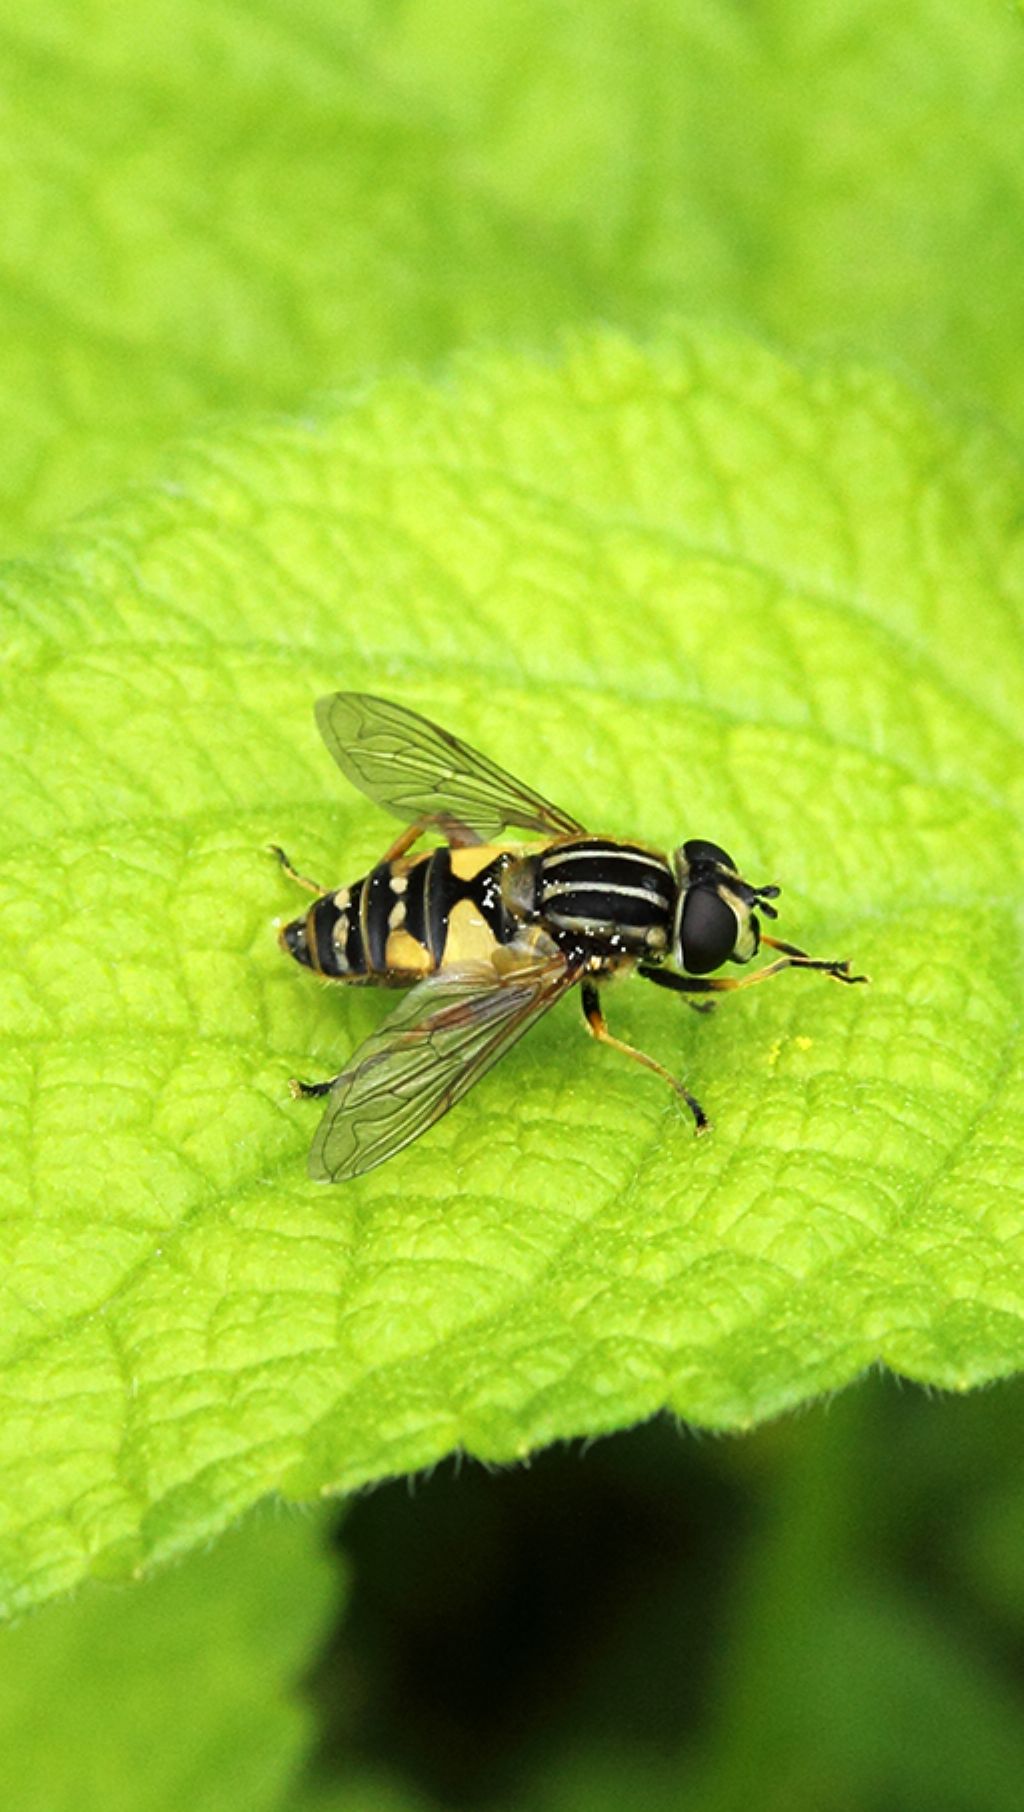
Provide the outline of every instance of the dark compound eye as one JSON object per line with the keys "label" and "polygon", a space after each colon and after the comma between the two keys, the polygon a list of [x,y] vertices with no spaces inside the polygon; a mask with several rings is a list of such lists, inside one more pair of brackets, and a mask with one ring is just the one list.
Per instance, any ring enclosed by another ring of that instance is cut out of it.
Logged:
{"label": "dark compound eye", "polygon": [[737,938],[737,922],[735,914],[712,887],[696,886],[686,894],[681,924],[682,963],[688,972],[695,975],[703,975],[717,968],[727,960],[734,948]]}
{"label": "dark compound eye", "polygon": [[683,844],[683,854],[690,867],[703,863],[717,863],[735,872],[735,865],[731,856],[720,847],[711,842],[703,840],[690,840]]}

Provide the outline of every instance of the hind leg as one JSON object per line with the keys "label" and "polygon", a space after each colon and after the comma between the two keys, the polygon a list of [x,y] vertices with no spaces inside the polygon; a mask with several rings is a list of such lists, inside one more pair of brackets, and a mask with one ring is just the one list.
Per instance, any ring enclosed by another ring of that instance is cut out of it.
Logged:
{"label": "hind leg", "polygon": [[292,864],[282,848],[274,843],[267,846],[269,852],[275,856],[283,870],[291,879],[308,891],[318,896],[322,896],[327,890],[321,887],[314,881],[298,872]]}

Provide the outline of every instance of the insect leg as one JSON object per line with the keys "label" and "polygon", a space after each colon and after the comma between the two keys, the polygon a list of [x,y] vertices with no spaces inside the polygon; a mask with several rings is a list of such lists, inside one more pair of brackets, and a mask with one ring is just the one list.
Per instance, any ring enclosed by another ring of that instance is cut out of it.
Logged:
{"label": "insect leg", "polygon": [[482,840],[477,834],[448,816],[432,817],[417,820],[403,831],[380,859],[382,863],[393,862],[404,856],[428,829],[441,829],[450,847],[459,848],[479,844]]}
{"label": "insect leg", "polygon": [[408,826],[396,839],[380,859],[381,864],[396,861],[405,855],[408,851],[430,826],[431,821],[427,819],[420,819]]}
{"label": "insect leg", "polygon": [[814,959],[790,946],[779,945],[764,937],[761,941],[783,949],[788,953],[751,975],[738,979],[722,977],[693,977],[680,975],[673,971],[638,963],[638,973],[658,985],[686,994],[706,994],[740,990],[768,979],[791,967],[822,972],[839,981],[850,984],[867,982],[868,976],[849,974],[849,960]]}
{"label": "insect leg", "polygon": [[267,846],[269,852],[276,857],[285,873],[298,884],[315,895],[320,896],[326,891],[315,882],[299,873],[292,864],[283,849],[275,843]]}
{"label": "insect leg", "polygon": [[[822,959],[814,959],[801,949],[766,934],[762,934],[760,943],[779,951],[792,960],[792,966],[813,968],[824,971],[838,980],[851,984],[868,982],[869,978],[864,975],[850,975],[850,961],[830,961]],[[781,965],[772,964],[772,972]],[[752,981],[758,979],[756,975],[748,978]]]}
{"label": "insect leg", "polygon": [[685,1102],[694,1118],[696,1132],[700,1133],[708,1128],[709,1122],[700,1104],[681,1082],[655,1059],[611,1034],[604,1017],[600,1002],[598,988],[594,982],[585,979],[582,984],[582,1006],[588,1026],[594,1037],[637,1061],[664,1079]]}
{"label": "insect leg", "polygon": [[340,1078],[340,1073],[333,1077],[317,1083],[308,1083],[295,1078],[290,1079],[289,1088],[293,1098],[298,1099],[318,1098],[328,1094]]}

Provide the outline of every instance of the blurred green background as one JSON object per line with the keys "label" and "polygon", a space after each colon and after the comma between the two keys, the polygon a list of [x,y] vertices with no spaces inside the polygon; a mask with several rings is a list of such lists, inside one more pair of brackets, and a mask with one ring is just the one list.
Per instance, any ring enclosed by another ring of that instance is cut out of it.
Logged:
{"label": "blurred green background", "polygon": [[[551,348],[564,325],[607,319],[640,335],[670,310],[730,321],[804,356],[830,349],[882,363],[1017,437],[1024,414],[1023,35],[1018,11],[1000,3],[738,0],[472,4],[467,0],[252,0],[243,9],[213,0],[37,0],[0,30],[2,233],[0,237],[0,496],[7,553],[30,549],[103,494],[157,472],[163,445],[215,418],[307,409],[313,398],[407,363],[431,371],[474,344]],[[807,1808],[811,1812],[1018,1808],[1024,1801],[1024,1507],[1018,1386],[946,1402],[876,1377],[836,1401],[742,1439],[717,1440],[663,1424],[538,1460],[515,1475],[453,1469],[361,1499],[341,1522],[266,1513],[207,1555],[130,1590],[93,1590],[4,1634],[0,1664],[0,1784],[12,1809],[230,1808],[579,1807]]]}
{"label": "blurred green background", "polygon": [[289,1812],[422,1812],[465,1807],[569,1812],[630,1806],[733,1812],[751,1806],[800,1812],[890,1812],[891,1808],[1016,1812],[1024,1773],[1024,1504],[1019,1385],[948,1401],[876,1376],[831,1402],[742,1438],[705,1436],[661,1421],[589,1446],[544,1452],[529,1467],[503,1473],[446,1465],[430,1478],[396,1482],[352,1504],[342,1520],[265,1508],[208,1552],[133,1588],[96,1587],[5,1632],[0,1650],[0,1791],[23,1812],[265,1808]]}

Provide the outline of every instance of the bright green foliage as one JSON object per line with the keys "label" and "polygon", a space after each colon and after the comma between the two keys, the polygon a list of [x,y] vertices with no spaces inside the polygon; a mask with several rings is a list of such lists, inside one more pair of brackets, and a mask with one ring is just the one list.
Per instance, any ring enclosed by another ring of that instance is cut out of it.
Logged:
{"label": "bright green foliage", "polygon": [[4,1804],[21,1812],[182,1812],[274,1812],[284,1801],[313,1735],[312,1709],[299,1698],[299,1677],[337,1610],[338,1582],[322,1550],[323,1520],[262,1516],[199,1557],[133,1590],[89,1586],[81,1596],[0,1634],[0,1790]]}
{"label": "bright green foliage", "polygon": [[[335,416],[197,441],[164,482],[95,517],[46,565],[8,570],[1,716],[6,858],[0,916],[3,1255],[2,1567],[7,1604],[50,1594],[91,1570],[118,1574],[194,1545],[272,1487],[300,1497],[429,1464],[453,1448],[504,1461],[560,1436],[620,1427],[663,1406],[710,1427],[744,1427],[882,1360],[913,1377],[959,1387],[1012,1370],[1024,1356],[1019,908],[1023,696],[1021,467],[998,436],[948,425],[912,394],[855,368],[801,372],[736,338],[680,335],[646,354],[611,334],[577,340],[559,363],[479,360],[443,389],[395,379]],[[689,834],[721,840],[755,881],[783,883],[781,934],[867,969],[870,989],[789,975],[702,1018],[639,982],[610,996],[611,1023],[684,1074],[716,1125],[701,1143],[661,1084],[586,1038],[575,1001],[563,1004],[434,1133],[370,1177],[332,1191],[306,1182],[303,1162],[318,1108],[289,1100],[288,1075],[327,1075],[388,1008],[378,993],[323,989],[276,951],[271,923],[300,899],[261,848],[274,838],[325,884],[355,878],[390,839],[394,825],[346,787],[314,734],[312,700],[337,685],[379,690],[434,715],[595,825],[668,845]]]}
{"label": "bright green foliage", "polygon": [[306,407],[308,394],[402,360],[433,361],[476,338],[546,345],[556,325],[598,318],[645,330],[667,306],[732,318],[797,346],[852,345],[907,364],[947,392],[983,400],[1020,426],[1024,413],[1021,345],[1024,32],[1003,0],[910,0],[896,8],[870,0],[686,0],[596,0],[563,8],[536,0],[473,7],[464,0],[368,0],[341,8],[332,0],[147,0],[140,10],[109,0],[37,0],[4,18],[0,166],[4,170],[0,313],[6,542],[136,476],[157,445],[207,412]]}

